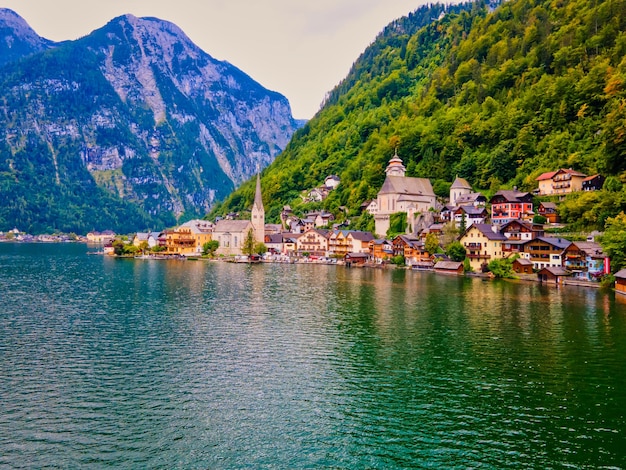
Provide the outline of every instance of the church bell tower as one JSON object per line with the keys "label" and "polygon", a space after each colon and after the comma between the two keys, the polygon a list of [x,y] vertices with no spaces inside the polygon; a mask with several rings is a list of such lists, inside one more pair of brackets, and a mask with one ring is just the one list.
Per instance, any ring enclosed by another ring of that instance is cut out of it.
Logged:
{"label": "church bell tower", "polygon": [[257,173],[256,190],[254,202],[251,211],[251,221],[254,229],[255,241],[257,242],[264,243],[265,227],[265,213],[262,198],[260,177],[260,173]]}

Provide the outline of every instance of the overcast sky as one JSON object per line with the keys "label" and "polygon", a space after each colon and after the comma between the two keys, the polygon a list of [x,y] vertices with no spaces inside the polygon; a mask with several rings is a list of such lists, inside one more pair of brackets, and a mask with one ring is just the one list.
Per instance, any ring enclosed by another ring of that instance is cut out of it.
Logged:
{"label": "overcast sky", "polygon": [[79,38],[102,26],[115,17],[128,13],[139,17],[152,16],[175,23],[201,48],[216,59],[229,61],[267,88],[281,93],[289,99],[294,117],[309,120],[317,111],[325,95],[346,76],[350,66],[388,23],[417,9],[426,0],[3,0],[1,6],[12,9],[25,19],[40,36],[56,41]]}

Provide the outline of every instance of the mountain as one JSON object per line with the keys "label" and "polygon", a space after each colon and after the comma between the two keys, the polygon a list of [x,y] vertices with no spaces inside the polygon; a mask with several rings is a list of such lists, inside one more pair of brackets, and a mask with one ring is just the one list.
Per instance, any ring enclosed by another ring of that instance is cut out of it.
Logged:
{"label": "mountain", "polygon": [[41,37],[16,13],[9,9],[4,9],[0,8],[0,67],[8,63],[14,62],[29,55],[54,47],[55,43]]}
{"label": "mountain", "polygon": [[[580,0],[510,0],[499,5],[467,4],[442,16],[426,7],[388,26],[355,63],[348,77],[332,91],[319,113],[295,134],[287,148],[262,175],[263,192],[270,203],[266,208],[269,220],[276,220],[282,205],[289,204],[296,212],[319,207],[340,214],[339,207],[347,207],[351,217],[356,215],[362,202],[376,196],[384,178],[384,169],[395,148],[407,167],[407,176],[430,177],[436,192],[443,197],[456,176],[466,178],[476,189],[490,191],[507,188],[535,189],[538,174],[564,167],[590,174],[600,172],[612,179],[614,192],[571,196],[576,203],[564,204],[566,219],[583,220],[600,228],[606,218],[626,207],[626,193],[619,190],[626,179],[626,0],[600,0],[591,3]],[[330,173],[340,175],[342,184],[321,203],[303,204],[302,191],[319,186]],[[239,210],[251,204],[253,192],[249,181],[217,207],[214,214]]]}
{"label": "mountain", "polygon": [[0,71],[0,200],[9,202],[0,204],[0,229],[15,226],[34,232],[54,229],[81,232],[88,230],[110,228],[126,231],[171,225],[179,218],[203,216],[217,199],[224,198],[241,182],[269,163],[284,149],[297,126],[285,97],[264,88],[231,64],[216,60],[201,50],[174,24],[153,18],[139,18],[127,15],[115,19],[87,36],[46,49],[4,66]]}

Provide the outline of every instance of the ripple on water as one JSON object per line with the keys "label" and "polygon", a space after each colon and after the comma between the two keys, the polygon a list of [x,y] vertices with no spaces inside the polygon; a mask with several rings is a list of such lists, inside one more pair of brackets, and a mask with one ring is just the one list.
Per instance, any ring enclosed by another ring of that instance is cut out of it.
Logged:
{"label": "ripple on water", "polygon": [[189,468],[468,468],[625,467],[624,439],[626,318],[612,299],[576,290],[547,290],[540,286],[445,278],[423,273],[298,265],[250,266],[218,263],[136,262],[85,256],[82,246],[0,246],[0,467]]}

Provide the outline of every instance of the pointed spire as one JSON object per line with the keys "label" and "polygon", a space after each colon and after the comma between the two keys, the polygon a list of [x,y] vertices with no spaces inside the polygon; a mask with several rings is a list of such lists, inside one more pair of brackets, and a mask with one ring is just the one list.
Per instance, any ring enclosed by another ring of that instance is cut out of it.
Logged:
{"label": "pointed spire", "polygon": [[261,187],[260,176],[260,172],[257,172],[256,190],[254,202],[253,207],[256,206],[258,210],[259,209],[264,210],[262,199]]}

